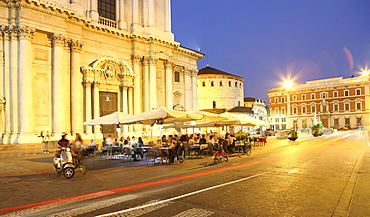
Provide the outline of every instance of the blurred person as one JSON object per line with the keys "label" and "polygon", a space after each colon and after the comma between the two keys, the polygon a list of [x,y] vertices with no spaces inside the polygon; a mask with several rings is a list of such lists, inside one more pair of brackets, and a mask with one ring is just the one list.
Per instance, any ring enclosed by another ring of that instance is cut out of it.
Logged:
{"label": "blurred person", "polygon": [[112,159],[113,147],[113,140],[111,136],[112,135],[108,135],[108,136],[105,140],[106,145],[107,149],[107,160],[111,160]]}

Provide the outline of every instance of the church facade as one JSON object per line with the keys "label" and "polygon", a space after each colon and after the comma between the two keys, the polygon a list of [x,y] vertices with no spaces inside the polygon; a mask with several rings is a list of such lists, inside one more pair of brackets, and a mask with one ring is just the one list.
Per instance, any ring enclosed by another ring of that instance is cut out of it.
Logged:
{"label": "church facade", "polygon": [[[19,0],[9,1],[1,0],[0,11],[4,16],[0,17],[1,44],[0,75],[0,144],[16,144],[40,142],[39,133],[49,133],[52,139],[59,139],[61,133],[82,133],[85,138],[101,139],[104,133],[111,133],[113,128],[96,126],[83,126],[85,121],[118,111],[130,114],[137,114],[161,106],[188,110],[197,108],[197,60],[203,57],[201,53],[182,47],[180,43],[174,41],[174,36],[171,30],[170,0],[73,0],[69,1],[59,0]],[[126,126],[125,131],[139,134],[145,130],[145,126]]]}

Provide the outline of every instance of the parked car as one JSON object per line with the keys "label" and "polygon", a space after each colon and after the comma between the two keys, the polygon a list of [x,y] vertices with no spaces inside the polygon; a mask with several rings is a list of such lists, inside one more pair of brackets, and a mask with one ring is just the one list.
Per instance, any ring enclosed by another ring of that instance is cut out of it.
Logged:
{"label": "parked car", "polygon": [[265,132],[266,136],[274,136],[275,134],[275,132],[270,129],[267,129]]}

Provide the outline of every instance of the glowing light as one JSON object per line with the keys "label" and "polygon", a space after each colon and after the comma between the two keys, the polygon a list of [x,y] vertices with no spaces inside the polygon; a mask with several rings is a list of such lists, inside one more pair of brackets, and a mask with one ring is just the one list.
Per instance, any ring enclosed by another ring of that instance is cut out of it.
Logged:
{"label": "glowing light", "polygon": [[362,76],[369,76],[369,72],[370,73],[368,70],[364,70],[363,72],[362,70]]}
{"label": "glowing light", "polygon": [[293,85],[293,81],[289,80],[286,80],[284,83],[284,87],[287,88],[291,88]]}

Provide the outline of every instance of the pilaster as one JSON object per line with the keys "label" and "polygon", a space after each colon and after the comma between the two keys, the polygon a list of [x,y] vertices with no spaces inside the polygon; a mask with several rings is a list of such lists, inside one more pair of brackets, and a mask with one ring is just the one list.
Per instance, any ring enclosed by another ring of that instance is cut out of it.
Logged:
{"label": "pilaster", "polygon": [[157,85],[156,70],[156,66],[158,59],[151,56],[148,58],[149,68],[149,90],[150,96],[148,93],[149,99],[149,110],[153,109],[157,107]]}
{"label": "pilaster", "polygon": [[150,95],[150,84],[149,79],[150,81],[149,68],[149,62],[148,57],[145,57],[143,61],[143,84],[142,82],[143,88],[143,110],[146,111],[150,110],[150,105],[149,101]]}
{"label": "pilaster", "polygon": [[166,90],[165,94],[166,98],[166,107],[172,109],[173,105],[173,77],[172,64],[173,64],[170,60],[166,60],[164,63],[165,69],[165,84]]}
{"label": "pilaster", "polygon": [[189,68],[185,68],[184,73],[184,90],[185,88],[184,94],[185,92],[184,101],[184,108],[185,106],[186,110],[190,110],[192,107],[192,98],[193,96],[190,89],[191,87],[192,81],[190,75],[191,77],[191,70]]}
{"label": "pilaster", "polygon": [[[83,84],[85,96],[85,121],[88,121],[93,119],[92,116],[92,103],[91,92],[92,82],[90,81],[84,81]],[[92,126],[85,125],[85,133],[88,135],[92,134]]]}
{"label": "pilaster", "polygon": [[[142,75],[141,71],[140,66],[142,60],[142,56],[137,55],[133,55],[131,56],[132,64],[133,72],[134,72],[136,76],[134,79],[134,98],[133,105],[134,109],[133,114],[138,114],[142,112],[143,110],[143,100],[142,96],[144,92],[142,92],[142,85],[141,83],[142,79]],[[142,129],[138,126],[140,125],[134,125],[135,132],[139,131]]]}
{"label": "pilaster", "polygon": [[[100,117],[100,107],[99,90],[100,82],[96,81],[94,81],[93,86],[93,115],[94,119]],[[102,138],[101,129],[100,130],[100,125],[95,125],[94,128],[94,135],[95,139],[99,139]]]}

